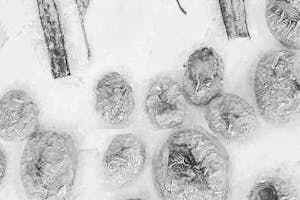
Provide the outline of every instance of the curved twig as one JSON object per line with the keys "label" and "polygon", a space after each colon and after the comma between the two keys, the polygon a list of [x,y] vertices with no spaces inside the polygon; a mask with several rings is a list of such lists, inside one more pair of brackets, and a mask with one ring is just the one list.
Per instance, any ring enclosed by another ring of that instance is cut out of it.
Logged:
{"label": "curved twig", "polygon": [[180,8],[181,12],[186,15],[187,13],[183,8],[180,3],[179,0],[176,0],[177,3],[179,8]]}

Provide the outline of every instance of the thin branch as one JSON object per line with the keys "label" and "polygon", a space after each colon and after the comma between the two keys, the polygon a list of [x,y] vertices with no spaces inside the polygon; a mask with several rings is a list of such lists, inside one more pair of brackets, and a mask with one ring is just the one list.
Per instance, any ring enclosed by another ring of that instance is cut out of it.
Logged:
{"label": "thin branch", "polygon": [[179,0],[176,0],[176,1],[178,5],[178,6],[183,14],[187,15],[187,13],[183,8],[180,3]]}

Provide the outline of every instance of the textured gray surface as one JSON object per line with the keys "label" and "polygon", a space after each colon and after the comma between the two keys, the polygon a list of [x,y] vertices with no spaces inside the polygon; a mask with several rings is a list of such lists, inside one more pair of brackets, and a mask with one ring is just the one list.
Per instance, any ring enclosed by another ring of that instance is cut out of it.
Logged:
{"label": "textured gray surface", "polygon": [[68,55],[65,46],[65,37],[63,32],[62,23],[60,19],[60,14],[57,4],[55,0],[37,0],[37,5],[39,13],[39,17],[41,22],[41,26],[44,34],[45,42],[48,50],[49,58],[49,62],[53,78],[59,78],[71,75],[68,59]]}
{"label": "textured gray surface", "polygon": [[260,179],[262,180],[258,180],[250,191],[248,196],[249,200],[296,200],[300,198],[298,196],[293,185],[291,185],[288,181],[290,180],[285,180],[281,178],[277,177],[268,177],[264,178]]}
{"label": "textured gray surface", "polygon": [[[36,2],[20,0],[0,0],[0,12],[1,22],[10,38],[3,47],[0,53],[0,91],[2,95],[9,89],[23,89],[39,104],[41,124],[50,129],[56,127],[67,131],[79,141],[80,151],[79,168],[75,183],[76,188],[74,194],[77,200],[121,200],[138,197],[147,200],[159,200],[151,175],[151,158],[157,146],[165,140],[170,132],[155,128],[149,121],[145,108],[144,102],[151,80],[158,75],[165,74],[181,77],[185,69],[181,67],[194,50],[206,46],[214,47],[223,59],[224,65],[224,91],[242,97],[257,109],[253,87],[254,71],[261,56],[272,50],[284,48],[270,33],[265,20],[265,1],[254,0],[246,2],[249,28],[251,39],[237,39],[228,41],[220,13],[218,1],[180,0],[188,15],[181,14],[175,2],[163,0],[91,1],[86,17],[86,29],[94,56],[88,64],[78,67],[73,63],[82,57],[75,54],[69,57],[73,67],[73,75],[65,79],[54,80],[49,74],[49,64],[47,60],[47,51],[40,53],[45,46],[38,16],[36,14]],[[299,176],[300,128],[297,117],[294,123],[279,127],[275,124],[267,124],[263,120],[254,138],[243,143],[224,143],[232,164],[231,185],[228,200],[246,200],[258,173],[281,168],[293,181],[293,185],[300,191]],[[150,160],[146,160],[143,172],[132,182],[122,188],[109,188],[103,175],[102,158],[113,135],[133,133],[143,140]],[[108,127],[101,123],[95,112],[94,89],[100,76],[112,71],[120,72],[130,82],[135,95],[136,107],[125,130]],[[26,200],[26,195],[20,182],[19,165],[25,142],[10,142],[1,140],[0,143],[8,155],[7,173],[0,186],[0,199],[19,200]],[[187,117],[184,122],[189,127],[204,126],[209,130],[205,121],[203,107],[189,105]],[[70,25],[65,27],[66,35],[80,33],[74,30],[80,30],[79,20],[70,13],[61,16],[69,21],[64,23]],[[65,40],[69,51],[86,51],[85,45],[78,46],[75,42],[80,41],[80,37],[69,38]],[[74,0],[62,0],[65,4],[74,3]],[[77,10],[76,5],[73,10]]]}
{"label": "textured gray surface", "polygon": [[118,135],[114,137],[105,153],[103,162],[107,178],[115,184],[119,185],[123,185],[134,180],[141,172],[143,170],[145,162],[145,156],[146,156],[144,144],[135,136],[132,134],[121,134],[123,135]]}
{"label": "textured gray surface", "polygon": [[275,37],[281,42],[285,45],[290,48],[300,48],[300,29],[299,25],[300,15],[300,0],[267,0],[266,13],[266,19],[270,30]]}
{"label": "textured gray surface", "polygon": [[192,103],[199,104],[208,104],[211,99],[215,96],[222,91],[223,87],[224,71],[224,66],[223,61],[219,54],[211,47],[203,47],[203,48],[195,50],[189,57],[186,65],[184,66],[186,69],[184,77],[184,84],[183,88],[187,97]]}
{"label": "textured gray surface", "polygon": [[183,122],[186,110],[186,104],[184,96],[180,87],[178,83],[177,83],[171,79],[166,77],[157,79],[154,83],[152,83],[147,94],[146,101],[146,109],[151,121],[159,127],[166,128],[171,128],[175,127],[179,125]]}
{"label": "textured gray surface", "polygon": [[37,126],[38,120],[39,110],[36,104],[24,91],[20,90],[10,90],[5,93],[0,100],[0,137],[11,140],[24,139],[29,137],[35,130]]}
{"label": "textured gray surface", "polygon": [[288,120],[300,111],[300,63],[299,56],[291,51],[282,50],[282,51],[271,52],[261,58],[260,62],[257,65],[255,76],[255,92],[258,106],[262,114],[266,119],[276,121],[286,121]]}
{"label": "textured gray surface", "polygon": [[96,89],[96,110],[101,117],[108,123],[117,124],[122,123],[127,121],[130,115],[133,111],[135,105],[133,95],[133,90],[129,84],[120,74],[116,72],[111,73],[103,75],[105,76],[98,82]]}
{"label": "textured gray surface", "polygon": [[245,38],[250,37],[248,29],[247,20],[247,14],[245,6],[245,0],[233,0],[235,1],[229,0],[219,0],[220,7],[226,32],[229,39],[232,39],[240,37]]}
{"label": "textured gray surface", "polygon": [[21,163],[21,179],[29,200],[30,199],[35,200],[41,199],[46,200],[50,200],[54,199],[59,200],[63,200],[68,198],[72,189],[76,175],[77,161],[77,150],[71,137],[67,134],[48,131],[39,131],[34,134],[34,137],[29,140],[23,152]]}
{"label": "textured gray surface", "polygon": [[218,135],[228,139],[239,138],[245,138],[250,135],[254,134],[256,130],[258,125],[258,121],[255,109],[248,103],[243,99],[237,95],[225,93],[220,96],[214,98],[209,104],[207,108],[206,114],[206,118],[208,125],[212,131]]}
{"label": "textured gray surface", "polygon": [[192,130],[182,130],[176,131],[172,134],[169,137],[153,160],[153,170],[155,182],[157,188],[164,200],[196,200],[200,199],[207,200],[226,200],[229,184],[228,174],[229,168],[229,158],[225,148],[214,139],[208,136],[206,131],[203,129],[198,131]]}

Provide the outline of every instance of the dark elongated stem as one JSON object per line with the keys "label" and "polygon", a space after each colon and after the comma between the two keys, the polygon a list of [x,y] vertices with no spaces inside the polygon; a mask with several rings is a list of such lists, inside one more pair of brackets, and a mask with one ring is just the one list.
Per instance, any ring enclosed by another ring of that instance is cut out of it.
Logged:
{"label": "dark elongated stem", "polygon": [[53,77],[56,78],[68,76],[71,74],[70,71],[68,62],[67,53],[65,49],[65,45],[64,36],[62,32],[60,18],[59,20],[59,15],[56,4],[54,0],[37,0],[38,9],[41,23],[44,34],[45,40],[48,50],[51,62],[51,69]]}
{"label": "dark elongated stem", "polygon": [[239,37],[250,37],[248,30],[246,17],[245,6],[244,0],[219,0],[220,7],[222,14],[223,20],[227,34],[228,38],[231,39]]}
{"label": "dark elongated stem", "polygon": [[178,6],[182,12],[182,13],[186,15],[187,13],[183,8],[180,3],[179,0],[176,0],[176,1],[178,5]]}

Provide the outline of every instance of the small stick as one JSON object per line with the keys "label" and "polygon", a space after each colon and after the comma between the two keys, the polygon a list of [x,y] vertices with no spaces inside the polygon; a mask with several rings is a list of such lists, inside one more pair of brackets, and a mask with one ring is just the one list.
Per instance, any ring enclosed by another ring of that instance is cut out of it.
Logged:
{"label": "small stick", "polygon": [[244,0],[219,0],[220,7],[224,23],[228,38],[232,39],[240,37],[246,37],[250,38],[250,36],[248,30],[246,17],[245,6]]}
{"label": "small stick", "polygon": [[81,20],[81,26],[83,33],[84,38],[86,47],[87,49],[88,58],[89,60],[91,56],[91,52],[89,44],[87,37],[87,36],[84,23],[85,19],[85,15],[90,2],[89,0],[75,0],[77,7],[79,11],[79,13]]}
{"label": "small stick", "polygon": [[81,19],[81,27],[83,31],[83,34],[85,43],[87,50],[88,58],[89,60],[91,56],[91,52],[89,44],[87,37],[86,31],[85,28],[84,21],[85,20]]}
{"label": "small stick", "polygon": [[54,79],[67,76],[71,74],[70,72],[67,55],[66,51],[65,46],[64,36],[62,32],[60,19],[56,4],[54,0],[37,0],[38,9],[41,23],[44,34],[45,40],[51,61],[51,71]]}
{"label": "small stick", "polygon": [[179,7],[183,14],[187,15],[187,13],[183,8],[180,3],[179,0],[176,0],[177,3]]}

